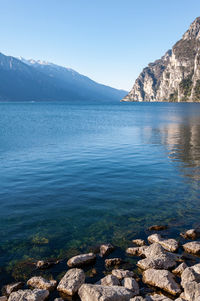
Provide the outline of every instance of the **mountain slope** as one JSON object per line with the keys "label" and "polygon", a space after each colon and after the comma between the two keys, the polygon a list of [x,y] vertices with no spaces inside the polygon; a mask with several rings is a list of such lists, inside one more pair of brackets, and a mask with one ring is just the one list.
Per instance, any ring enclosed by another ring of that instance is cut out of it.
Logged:
{"label": "mountain slope", "polygon": [[172,50],[167,51],[165,55],[160,59],[150,64],[144,69],[136,80],[134,85],[130,92],[121,101],[170,101],[177,102],[188,101],[186,102],[200,101],[200,17],[197,17],[187,31],[179,41],[173,46]]}
{"label": "mountain slope", "polygon": [[53,100],[64,101],[78,101],[82,100],[95,101],[119,101],[126,93],[125,91],[116,89],[99,84],[73,70],[62,67],[49,63],[37,62],[32,60],[28,61],[23,59],[17,59],[13,57],[4,55],[0,53],[0,101],[49,101]]}

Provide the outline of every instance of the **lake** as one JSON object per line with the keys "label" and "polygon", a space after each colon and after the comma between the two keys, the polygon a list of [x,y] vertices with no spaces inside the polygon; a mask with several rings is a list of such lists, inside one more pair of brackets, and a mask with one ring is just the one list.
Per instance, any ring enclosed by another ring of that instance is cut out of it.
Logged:
{"label": "lake", "polygon": [[113,104],[53,103],[1,103],[0,105],[0,267],[2,283],[11,276],[13,267],[20,262],[41,259],[50,257],[63,258],[88,250],[92,246],[102,242],[110,242],[124,250],[133,238],[144,237],[147,226],[154,224],[170,224],[169,234],[174,237],[178,237],[180,231],[198,225],[200,212],[200,104],[190,103],[119,103]]}

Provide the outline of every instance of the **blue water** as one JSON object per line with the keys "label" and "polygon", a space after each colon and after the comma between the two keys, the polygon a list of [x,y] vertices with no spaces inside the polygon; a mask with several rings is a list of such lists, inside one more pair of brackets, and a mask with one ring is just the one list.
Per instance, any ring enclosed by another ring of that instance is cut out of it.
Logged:
{"label": "blue water", "polygon": [[98,105],[59,103],[54,103],[0,103],[0,267],[7,267],[20,260],[67,256],[103,241],[109,241],[123,248],[129,244],[130,240],[141,235],[146,227],[155,223],[170,223],[178,229],[196,225],[199,221],[200,207],[200,104],[144,103],[123,103]]}

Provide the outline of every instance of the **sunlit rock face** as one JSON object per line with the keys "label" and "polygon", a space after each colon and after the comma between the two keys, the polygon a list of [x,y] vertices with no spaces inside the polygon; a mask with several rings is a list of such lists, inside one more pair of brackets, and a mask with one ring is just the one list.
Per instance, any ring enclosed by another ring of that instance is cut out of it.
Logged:
{"label": "sunlit rock face", "polygon": [[197,17],[188,30],[178,42],[173,46],[172,50],[168,50],[162,58],[150,64],[144,69],[136,80],[134,85],[128,95],[124,97],[122,101],[160,101],[181,102],[185,101],[190,102],[200,101],[200,17]]}

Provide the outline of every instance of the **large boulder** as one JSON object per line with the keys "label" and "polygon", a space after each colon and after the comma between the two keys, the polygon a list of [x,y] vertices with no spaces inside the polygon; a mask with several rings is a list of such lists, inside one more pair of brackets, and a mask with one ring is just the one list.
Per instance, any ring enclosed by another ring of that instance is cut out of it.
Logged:
{"label": "large boulder", "polygon": [[174,276],[172,273],[166,270],[159,270],[153,269],[149,269],[143,272],[143,282],[152,286],[154,286],[164,290],[165,291],[171,294],[176,296],[176,295],[181,293],[181,290],[179,284],[175,281]]}
{"label": "large boulder", "polygon": [[181,284],[184,289],[183,298],[184,299],[188,301],[199,301],[200,299],[200,264],[196,264],[196,265],[187,268],[182,272],[181,279]]}
{"label": "large boulder", "polygon": [[183,245],[184,250],[189,253],[196,255],[199,255],[200,253],[200,241],[192,241],[194,242],[189,242]]}
{"label": "large boulder", "polygon": [[174,267],[176,264],[175,257],[174,259],[174,254],[170,254],[170,253],[165,251],[163,247],[159,244],[157,243],[153,243],[153,244],[146,248],[144,254],[146,257],[146,258],[139,261],[138,262],[137,264],[140,268],[145,270],[150,268],[159,269],[168,269]]}
{"label": "large boulder", "polygon": [[40,276],[36,276],[31,278],[27,281],[27,285],[33,287],[31,288],[35,288],[47,290],[52,290],[56,287],[57,283],[57,281],[55,280],[47,280]]}
{"label": "large boulder", "polygon": [[83,284],[80,288],[78,292],[81,301],[129,301],[132,296],[133,298],[134,294],[132,291],[126,289],[126,288],[118,286],[107,286],[97,285],[87,284]]}
{"label": "large boulder", "polygon": [[71,296],[75,294],[83,283],[85,282],[85,275],[83,270],[75,268],[69,270],[68,271],[60,281],[58,285],[57,290],[65,294],[67,294]]}
{"label": "large boulder", "polygon": [[87,254],[81,254],[73,257],[68,260],[67,265],[70,267],[78,267],[92,263],[96,258],[96,255],[93,253],[89,253]]}
{"label": "large boulder", "polygon": [[12,292],[9,297],[8,301],[44,301],[49,295],[49,291],[47,290],[36,289],[32,290],[29,289],[25,290],[19,290],[15,292]]}
{"label": "large boulder", "polygon": [[162,247],[168,251],[172,252],[176,252],[179,246],[177,241],[174,239],[165,239],[160,236],[162,235],[157,234],[153,234],[148,237],[149,244],[150,243],[158,243],[163,246]]}

